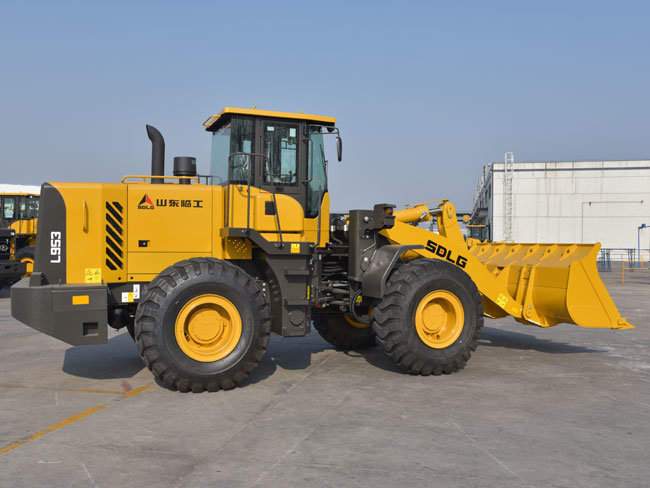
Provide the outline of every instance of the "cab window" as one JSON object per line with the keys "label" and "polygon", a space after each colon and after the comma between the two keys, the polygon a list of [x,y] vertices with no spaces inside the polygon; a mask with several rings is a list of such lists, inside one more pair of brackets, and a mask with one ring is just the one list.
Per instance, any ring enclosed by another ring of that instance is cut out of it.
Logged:
{"label": "cab window", "polygon": [[[233,117],[231,124],[230,149],[230,180],[233,183],[246,183],[250,181],[254,178],[254,158],[250,154],[255,152],[254,143],[254,123],[252,119],[240,117]],[[243,154],[234,155],[238,153],[245,153]]]}
{"label": "cab window", "polygon": [[307,200],[306,211],[306,218],[313,218],[317,216],[319,211],[324,193],[327,192],[327,172],[323,139],[323,135],[320,127],[314,126],[310,126],[309,130],[310,134],[307,166],[308,170]]}
{"label": "cab window", "polygon": [[254,175],[254,158],[249,154],[255,152],[254,143],[254,119],[234,116],[230,123],[213,133],[211,153],[211,174],[214,184],[224,184],[229,180],[233,183],[247,183]]}
{"label": "cab window", "polygon": [[228,157],[230,153],[230,142],[231,130],[230,126],[222,127],[213,134],[212,138],[211,159],[211,168],[212,184],[223,184],[227,182],[228,178]]}
{"label": "cab window", "polygon": [[16,203],[16,197],[8,197],[4,197],[2,212],[3,219],[9,220],[13,220],[14,218]]}
{"label": "cab window", "polygon": [[263,182],[274,185],[291,186],[296,186],[298,182],[297,167],[298,169],[298,146],[299,126],[295,124],[275,122],[264,124],[264,153],[266,156],[263,166]]}
{"label": "cab window", "polygon": [[38,218],[39,198],[35,197],[28,196],[21,199],[20,210],[20,219],[27,219]]}

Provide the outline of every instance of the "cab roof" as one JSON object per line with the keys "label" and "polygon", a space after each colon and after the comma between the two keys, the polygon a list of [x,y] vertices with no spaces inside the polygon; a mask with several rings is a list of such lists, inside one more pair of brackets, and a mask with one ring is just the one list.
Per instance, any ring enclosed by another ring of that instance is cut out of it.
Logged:
{"label": "cab roof", "polygon": [[244,115],[260,117],[278,118],[300,120],[317,123],[318,125],[332,126],[336,124],[336,118],[302,113],[295,113],[261,110],[259,110],[255,105],[253,109],[226,107],[216,115],[209,116],[203,123],[207,131],[215,131],[229,121],[232,115]]}

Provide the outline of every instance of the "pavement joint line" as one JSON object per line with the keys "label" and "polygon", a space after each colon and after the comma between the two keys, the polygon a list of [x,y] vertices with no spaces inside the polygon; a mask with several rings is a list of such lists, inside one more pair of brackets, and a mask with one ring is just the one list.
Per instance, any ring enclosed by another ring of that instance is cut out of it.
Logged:
{"label": "pavement joint line", "polygon": [[56,388],[41,386],[32,386],[16,384],[0,384],[0,388],[7,389],[34,389],[38,390],[59,391],[77,392],[86,393],[106,394],[125,395],[125,390],[105,390],[101,389],[79,388]]}
{"label": "pavement joint line", "polygon": [[33,440],[43,437],[49,433],[71,424],[89,416],[109,406],[109,404],[104,404],[95,406],[88,409],[47,427],[27,438],[19,440],[0,449],[0,455],[4,454],[12,450],[22,446]]}
{"label": "pavement joint line", "polygon": [[120,398],[111,403],[106,403],[92,407],[65,419],[57,423],[51,425],[37,432],[31,436],[14,442],[0,449],[0,456],[12,450],[22,446],[32,441],[40,438],[52,432],[71,424],[83,419],[112,405],[127,398],[134,396],[152,387],[154,385],[150,384],[135,389],[128,392],[120,392],[123,398]]}
{"label": "pavement joint line", "polygon": [[533,486],[519,475],[511,469],[503,462],[494,455],[484,447],[480,445],[476,439],[469,434],[449,416],[448,419],[454,427],[470,440],[474,445],[485,453],[491,458],[506,471],[521,481],[526,486]]}
{"label": "pavement joint line", "polygon": [[89,393],[108,394],[116,394],[120,395],[124,394],[124,391],[110,390],[95,389],[79,388],[64,388],[64,391],[75,392]]}
{"label": "pavement joint line", "polygon": [[[278,466],[293,452],[319,428],[325,423],[322,419],[321,421],[317,423],[303,436],[296,441],[291,448],[290,448],[279,458],[264,472],[259,476],[251,486],[251,488],[261,484],[275,469]],[[356,383],[350,387],[330,409],[325,418],[331,417],[333,411],[341,405],[344,401],[349,399],[351,392],[359,386]]]}
{"label": "pavement joint line", "polygon": [[33,333],[35,334],[30,334],[22,336],[14,337],[1,340],[0,339],[0,344],[3,344],[19,340],[36,336],[41,335],[43,334],[39,333]]}
{"label": "pavement joint line", "polygon": [[[282,404],[287,398],[291,392],[313,374],[317,372],[317,370],[334,356],[329,356],[319,363],[313,365],[314,369],[305,376],[295,383],[277,394],[254,413],[251,419],[246,422],[235,432],[213,453],[212,457],[216,458],[219,454],[231,444],[233,440],[249,427],[254,424],[260,421],[263,413],[272,407],[276,407]],[[190,468],[187,473],[179,476],[174,482],[174,487],[179,488],[186,477],[190,475],[197,467],[204,462],[200,462]]]}

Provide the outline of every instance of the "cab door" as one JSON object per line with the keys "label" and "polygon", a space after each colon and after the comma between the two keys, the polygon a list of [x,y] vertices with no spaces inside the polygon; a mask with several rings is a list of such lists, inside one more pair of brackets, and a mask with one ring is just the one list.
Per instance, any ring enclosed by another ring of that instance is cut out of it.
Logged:
{"label": "cab door", "polygon": [[281,231],[287,233],[302,233],[304,229],[306,194],[305,179],[306,141],[303,137],[304,123],[288,121],[260,120],[258,146],[265,157],[258,158],[256,176],[256,186],[261,189],[256,206],[256,228],[260,225],[259,231],[266,232],[277,229],[277,221],[279,220]]}

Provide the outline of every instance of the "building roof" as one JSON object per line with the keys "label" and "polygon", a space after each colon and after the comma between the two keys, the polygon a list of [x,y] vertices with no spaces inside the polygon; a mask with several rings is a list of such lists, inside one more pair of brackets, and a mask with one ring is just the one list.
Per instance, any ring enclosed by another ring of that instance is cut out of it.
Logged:
{"label": "building roof", "polygon": [[[632,169],[645,169],[650,168],[650,160],[645,159],[643,160],[594,160],[572,161],[516,161],[512,163],[514,169],[536,169],[543,168],[547,170],[586,169],[608,169],[613,168]],[[502,171],[505,163],[502,161],[488,164],[488,169],[492,170],[495,167]]]}
{"label": "building roof", "polygon": [[219,121],[228,119],[230,115],[236,114],[241,115],[250,115],[260,117],[265,117],[291,119],[301,120],[318,123],[324,125],[334,125],[337,120],[333,117],[322,116],[302,113],[296,113],[260,110],[256,106],[252,109],[226,107],[217,114],[209,116],[203,123],[207,131],[214,130],[220,126]]}
{"label": "building roof", "polygon": [[40,195],[41,186],[27,185],[5,184],[0,184],[0,193],[11,194],[19,194]]}

